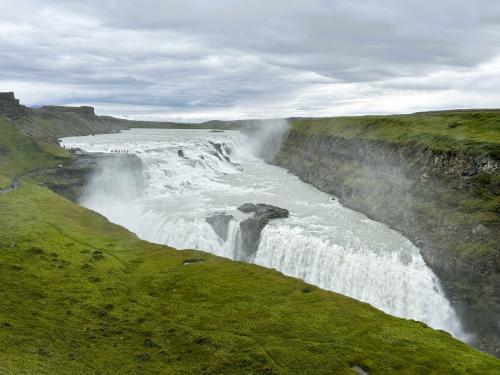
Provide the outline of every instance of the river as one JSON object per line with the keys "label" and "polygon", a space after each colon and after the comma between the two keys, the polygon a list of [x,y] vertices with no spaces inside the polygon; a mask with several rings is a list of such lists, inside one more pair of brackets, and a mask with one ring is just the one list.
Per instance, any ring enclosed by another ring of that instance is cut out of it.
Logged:
{"label": "river", "polygon": [[[401,234],[359,213],[344,207],[332,197],[303,182],[282,168],[266,163],[259,155],[255,140],[237,131],[216,132],[208,130],[172,129],[134,129],[115,134],[64,138],[61,143],[66,147],[79,148],[88,152],[124,153],[135,154],[143,161],[142,182],[111,163],[102,165],[86,187],[80,204],[104,215],[110,220],[127,228],[144,240],[169,245],[179,249],[188,248],[204,250],[217,255],[233,259],[241,259],[238,252],[239,222],[249,216],[237,210],[242,203],[265,203],[288,209],[290,214],[289,218],[272,220],[262,231],[257,251],[247,261],[266,267],[274,268],[287,275],[297,277],[322,288],[340,293],[368,303],[392,315],[423,321],[433,328],[446,330],[457,338],[467,341],[468,337],[442,289],[439,280],[424,262],[418,248]],[[225,236],[218,235],[205,219],[220,212],[232,216]]]}

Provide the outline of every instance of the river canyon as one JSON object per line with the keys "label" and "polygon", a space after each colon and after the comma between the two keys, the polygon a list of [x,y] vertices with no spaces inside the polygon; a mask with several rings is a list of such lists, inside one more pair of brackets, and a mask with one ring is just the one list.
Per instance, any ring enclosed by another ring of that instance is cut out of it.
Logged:
{"label": "river canyon", "polygon": [[[179,248],[199,249],[227,258],[249,262],[275,269],[287,275],[296,277],[327,290],[334,291],[368,303],[392,315],[422,321],[434,328],[444,330],[463,341],[470,341],[471,335],[465,332],[456,313],[447,299],[438,278],[425,263],[418,248],[398,232],[357,212],[345,207],[331,195],[321,192],[284,169],[268,162],[276,151],[276,134],[266,134],[261,138],[231,130],[222,131],[193,129],[131,129],[120,133],[64,138],[61,145],[91,153],[131,154],[140,158],[142,169],[113,162],[113,158],[101,162],[85,188],[79,202],[84,206],[98,212],[135,233],[142,239]],[[287,218],[273,219],[263,228],[255,252],[243,248],[241,223],[252,215],[237,209],[244,203],[260,203],[280,207],[291,212]]]}

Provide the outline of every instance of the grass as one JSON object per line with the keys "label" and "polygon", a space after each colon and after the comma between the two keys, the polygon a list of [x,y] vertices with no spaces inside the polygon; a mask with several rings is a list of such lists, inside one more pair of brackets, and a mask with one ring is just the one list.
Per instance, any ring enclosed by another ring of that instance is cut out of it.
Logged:
{"label": "grass", "polygon": [[134,235],[97,214],[76,205],[43,188],[26,184],[23,188],[0,196],[0,211],[11,215],[0,215],[0,292],[2,296],[0,307],[0,372],[16,374],[134,373],[279,374],[349,374],[353,365],[358,365],[372,374],[430,374],[494,373],[500,371],[500,361],[453,339],[448,334],[427,328],[424,324],[389,316],[364,303],[308,285],[303,282],[257,266],[230,261],[197,251],[180,251],[138,240]]}
{"label": "grass", "polygon": [[38,142],[33,138],[19,133],[10,121],[0,116],[0,189],[10,185],[14,177],[32,171],[41,169],[54,167],[61,163],[69,160],[70,154],[56,145],[44,142]]}
{"label": "grass", "polygon": [[397,144],[413,144],[439,151],[465,152],[477,155],[489,155],[500,159],[500,111],[490,110],[471,110],[469,111],[448,111],[419,113],[408,115],[374,116],[319,118],[307,118],[291,120],[292,128],[296,131],[311,134],[334,135],[338,137],[367,139]]}

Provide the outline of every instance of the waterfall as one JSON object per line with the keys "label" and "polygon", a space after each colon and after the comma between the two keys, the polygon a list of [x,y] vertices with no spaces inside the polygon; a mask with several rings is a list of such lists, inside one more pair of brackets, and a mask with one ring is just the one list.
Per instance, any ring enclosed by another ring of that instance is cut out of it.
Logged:
{"label": "waterfall", "polygon": [[[446,297],[436,276],[425,264],[418,249],[401,234],[344,207],[327,195],[304,183],[281,168],[265,163],[261,158],[262,147],[256,147],[255,139],[235,131],[215,132],[204,130],[180,130],[134,129],[116,134],[66,138],[61,141],[66,147],[79,148],[89,152],[119,152],[137,155],[142,161],[143,173],[129,173],[126,163],[119,166],[109,163],[101,165],[86,187],[80,204],[100,213],[137,234],[142,239],[179,248],[190,248],[204,250],[220,256],[235,259],[239,249],[240,228],[239,223],[250,215],[238,211],[237,207],[246,202],[271,204],[290,210],[290,218],[272,220],[262,231],[258,248],[249,261],[265,267],[274,268],[288,275],[300,278],[319,287],[347,295],[370,304],[392,315],[423,321],[434,328],[446,330],[459,339],[468,340],[468,335],[463,332],[460,321]],[[224,236],[218,235],[207,219],[222,212],[227,220]]]}
{"label": "waterfall", "polygon": [[371,304],[393,315],[423,321],[433,327],[444,329],[460,338],[465,339],[458,319],[450,304],[446,299],[437,278],[425,264],[418,251],[411,251],[412,246],[410,242],[394,243],[396,252],[378,252],[363,246],[357,241],[340,246],[324,235],[318,234],[313,235],[303,228],[289,225],[271,225],[264,229],[258,251],[252,262],[263,266],[277,269],[287,275],[297,277],[327,290],[331,290]]}

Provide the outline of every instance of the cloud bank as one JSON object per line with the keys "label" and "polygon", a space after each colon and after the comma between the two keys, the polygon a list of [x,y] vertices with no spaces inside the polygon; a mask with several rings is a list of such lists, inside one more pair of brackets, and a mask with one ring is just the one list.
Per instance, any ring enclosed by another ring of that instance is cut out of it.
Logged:
{"label": "cloud bank", "polygon": [[131,118],[197,121],[220,119],[395,113],[447,108],[500,107],[500,2],[493,0],[441,0],[437,1],[385,0],[374,2],[359,0],[241,0],[237,1],[169,0],[104,0],[71,1],[0,0],[0,91],[14,91],[26,105],[60,104],[65,105],[94,105],[99,113]]}

